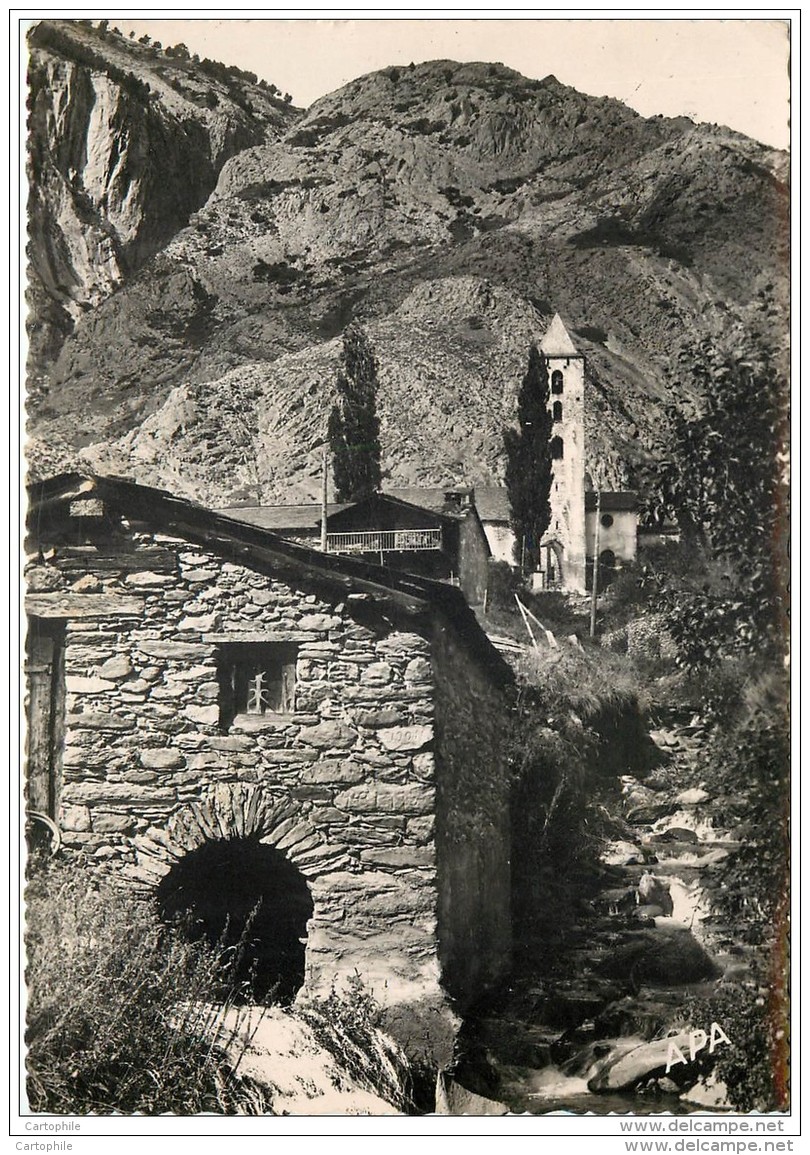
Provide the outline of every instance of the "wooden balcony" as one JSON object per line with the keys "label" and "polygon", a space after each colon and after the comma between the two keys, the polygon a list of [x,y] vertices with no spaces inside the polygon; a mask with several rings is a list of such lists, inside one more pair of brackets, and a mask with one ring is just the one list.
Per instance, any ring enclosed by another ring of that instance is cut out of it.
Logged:
{"label": "wooden balcony", "polygon": [[442,549],[442,532],[440,528],[429,528],[425,529],[405,529],[327,533],[327,551],[332,553],[347,554],[438,551]]}

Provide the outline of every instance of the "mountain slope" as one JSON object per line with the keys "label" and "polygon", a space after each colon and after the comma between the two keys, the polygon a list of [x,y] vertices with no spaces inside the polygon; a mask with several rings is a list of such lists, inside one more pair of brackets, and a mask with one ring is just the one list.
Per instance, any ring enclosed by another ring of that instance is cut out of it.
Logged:
{"label": "mountain slope", "polygon": [[190,214],[205,202],[225,161],[240,150],[282,134],[300,114],[243,75],[205,72],[187,56],[168,55],[153,44],[136,43],[111,30],[99,30],[82,21],[40,21],[29,34],[29,122],[31,337],[35,362],[53,355],[78,319],[122,283],[188,221]]}
{"label": "mountain slope", "polygon": [[61,353],[33,426],[41,435],[37,468],[95,442],[90,459],[117,462],[119,467],[211,502],[244,490],[269,501],[315,492],[320,438],[342,329],[353,316],[368,324],[381,361],[384,457],[391,481],[493,480],[501,476],[501,427],[509,420],[529,341],[558,310],[590,362],[589,456],[618,483],[633,465],[658,450],[664,405],[695,400],[692,383],[672,377],[679,349],[770,342],[785,330],[785,157],[727,130],[683,120],[645,119],[615,101],[586,97],[550,78],[534,82],[500,66],[437,62],[365,76],[318,102],[281,140],[244,149],[224,165],[209,201],[132,282],[89,314]]}

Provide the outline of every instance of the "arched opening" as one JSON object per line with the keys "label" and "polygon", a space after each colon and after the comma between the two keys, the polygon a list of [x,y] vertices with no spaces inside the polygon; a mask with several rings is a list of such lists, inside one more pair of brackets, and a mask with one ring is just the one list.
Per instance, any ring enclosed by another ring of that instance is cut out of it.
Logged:
{"label": "arched opening", "polygon": [[600,588],[604,589],[608,585],[615,579],[617,570],[615,553],[609,549],[605,549],[600,552],[599,557],[599,576]]}
{"label": "arched opening", "polygon": [[556,436],[551,439],[550,446],[552,460],[562,460],[564,455],[564,449],[562,437]]}
{"label": "arched opening", "polygon": [[553,422],[556,423],[562,422],[563,417],[562,414],[562,403],[559,401],[554,401],[552,409]]}
{"label": "arched opening", "polygon": [[192,939],[204,939],[213,945],[222,940],[226,946],[236,945],[244,935],[242,955],[235,981],[250,983],[251,997],[261,1001],[273,990],[278,1001],[290,1001],[303,984],[307,925],[313,913],[312,898],[305,878],[281,852],[263,844],[255,837],[208,841],[181,858],[158,884],[157,897],[161,918],[167,922],[179,921]]}
{"label": "arched opening", "polygon": [[563,373],[559,370],[552,371],[551,380],[551,390],[553,394],[561,394],[563,391]]}

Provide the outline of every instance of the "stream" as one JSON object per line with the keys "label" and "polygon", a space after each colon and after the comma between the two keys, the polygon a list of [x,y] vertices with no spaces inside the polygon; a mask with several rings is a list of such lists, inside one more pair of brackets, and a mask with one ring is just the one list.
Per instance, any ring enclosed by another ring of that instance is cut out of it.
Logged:
{"label": "stream", "polygon": [[[690,1022],[683,1009],[690,996],[706,996],[725,975],[736,979],[748,969],[745,952],[711,914],[709,897],[716,867],[736,845],[713,821],[713,800],[698,782],[697,754],[703,737],[696,717],[673,713],[650,734],[660,752],[659,764],[643,781],[627,776],[620,780],[621,793],[609,803],[612,829],[621,835],[603,846],[598,890],[582,899],[569,927],[549,952],[554,965],[538,967],[538,975],[524,966],[504,993],[471,1021],[455,1077],[459,1085],[458,1105],[471,1114],[490,1101],[500,1112],[650,1113],[729,1109],[723,1089],[692,1060],[688,1033],[711,1025]],[[685,1062],[675,1061],[667,1072],[670,1038],[674,1033]]]}

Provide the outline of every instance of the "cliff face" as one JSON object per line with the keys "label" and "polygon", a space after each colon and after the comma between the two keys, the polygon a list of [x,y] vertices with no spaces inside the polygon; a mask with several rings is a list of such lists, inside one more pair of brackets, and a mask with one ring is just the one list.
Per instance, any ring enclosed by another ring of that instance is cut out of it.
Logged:
{"label": "cliff face", "polygon": [[135,44],[112,32],[100,33],[80,22],[56,21],[38,23],[29,36],[29,237],[32,368],[51,359],[79,319],[113,291],[181,228],[212,191],[223,163],[240,150],[281,134],[299,114],[252,83],[230,85],[199,73],[190,61],[168,57],[151,46]]}
{"label": "cliff face", "polygon": [[534,82],[498,65],[438,62],[365,76],[316,103],[282,138],[244,148],[223,165],[208,201],[122,289],[87,313],[59,356],[34,412],[32,466],[46,472],[75,460],[79,448],[93,462],[213,503],[240,495],[291,501],[316,492],[324,421],[330,404],[341,331],[353,317],[368,326],[380,360],[384,467],[391,484],[499,481],[502,469],[502,428],[511,418],[528,346],[558,310],[589,363],[586,403],[589,462],[609,484],[628,484],[634,467],[660,452],[665,406],[699,401],[694,383],[675,366],[680,351],[780,343],[786,330],[786,157],[727,130],[686,120],[644,119],[616,101],[591,99],[549,78]]}

